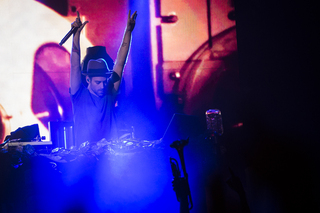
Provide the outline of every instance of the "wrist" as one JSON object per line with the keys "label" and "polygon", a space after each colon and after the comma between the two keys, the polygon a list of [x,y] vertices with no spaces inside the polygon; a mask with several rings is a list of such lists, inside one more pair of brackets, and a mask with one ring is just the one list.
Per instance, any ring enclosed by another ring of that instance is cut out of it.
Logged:
{"label": "wrist", "polygon": [[80,53],[80,48],[75,46],[72,46],[72,52],[75,53]]}
{"label": "wrist", "polygon": [[127,27],[126,28],[125,33],[130,32],[128,33],[132,33],[133,29],[132,27],[132,29]]}

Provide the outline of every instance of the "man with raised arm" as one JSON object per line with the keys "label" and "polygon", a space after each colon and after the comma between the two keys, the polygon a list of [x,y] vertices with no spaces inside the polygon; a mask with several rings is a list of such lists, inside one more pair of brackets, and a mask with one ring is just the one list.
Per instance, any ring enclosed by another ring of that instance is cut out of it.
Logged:
{"label": "man with raised arm", "polygon": [[[108,66],[105,60],[102,58],[95,60],[89,60],[86,70],[81,71],[80,60],[80,33],[87,23],[87,21],[83,23],[81,22],[78,11],[76,21],[72,23],[72,27],[78,28],[74,34],[73,39],[71,58],[70,90],[73,107],[74,131],[76,146],[78,146],[82,143],[87,141],[92,142],[96,142],[104,138],[108,139],[116,139],[117,135],[114,112],[115,99],[119,89],[131,42],[132,32],[135,26],[135,21],[137,16],[137,12],[134,12],[131,16],[131,10],[128,14],[127,24],[120,47],[118,51],[117,56],[113,70],[109,70]],[[89,86],[85,87],[81,82],[81,76],[84,75]]]}

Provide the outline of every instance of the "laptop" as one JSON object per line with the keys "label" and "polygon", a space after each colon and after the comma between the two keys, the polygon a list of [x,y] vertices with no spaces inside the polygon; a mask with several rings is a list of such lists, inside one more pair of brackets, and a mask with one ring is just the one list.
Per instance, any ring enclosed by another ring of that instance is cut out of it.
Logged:
{"label": "laptop", "polygon": [[189,138],[193,138],[198,136],[204,133],[206,129],[205,124],[202,123],[200,118],[196,116],[188,115],[179,113],[175,113],[172,117],[167,127],[161,140],[165,143],[171,143],[177,140],[185,140]]}
{"label": "laptop", "polygon": [[41,139],[40,135],[39,128],[38,124],[33,124],[33,125],[21,127],[11,133],[9,137],[7,139],[11,140],[9,141],[12,142],[25,142],[36,141],[40,141]]}

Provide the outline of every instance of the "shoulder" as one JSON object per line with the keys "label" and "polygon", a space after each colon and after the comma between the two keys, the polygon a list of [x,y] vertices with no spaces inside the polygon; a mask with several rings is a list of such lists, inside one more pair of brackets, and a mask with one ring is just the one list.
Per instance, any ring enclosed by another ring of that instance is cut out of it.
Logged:
{"label": "shoulder", "polygon": [[89,92],[87,88],[86,88],[82,83],[76,93],[72,95],[71,93],[72,102],[73,101],[74,101],[85,95],[85,94]]}

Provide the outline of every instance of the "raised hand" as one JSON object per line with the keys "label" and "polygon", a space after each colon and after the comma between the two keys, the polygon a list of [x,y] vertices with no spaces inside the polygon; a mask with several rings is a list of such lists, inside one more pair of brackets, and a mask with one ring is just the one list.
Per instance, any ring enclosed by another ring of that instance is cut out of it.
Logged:
{"label": "raised hand", "polygon": [[77,17],[76,19],[71,25],[72,28],[76,29],[74,33],[73,38],[71,56],[71,63],[70,82],[70,91],[72,95],[76,93],[80,87],[81,83],[81,79],[80,56],[81,51],[80,50],[80,33],[81,31],[88,22],[89,21],[85,21],[83,24],[80,19],[79,13],[77,10]]}
{"label": "raised hand", "polygon": [[71,28],[72,27],[78,28],[76,32],[76,33],[80,33],[81,31],[88,22],[89,21],[85,21],[83,24],[80,19],[79,13],[77,10],[77,17],[75,21],[71,24]]}
{"label": "raised hand", "polygon": [[133,30],[135,26],[135,22],[137,15],[137,11],[135,11],[131,16],[130,13],[131,15],[131,10],[129,10],[127,24],[127,28],[125,28],[129,31],[133,31]]}

